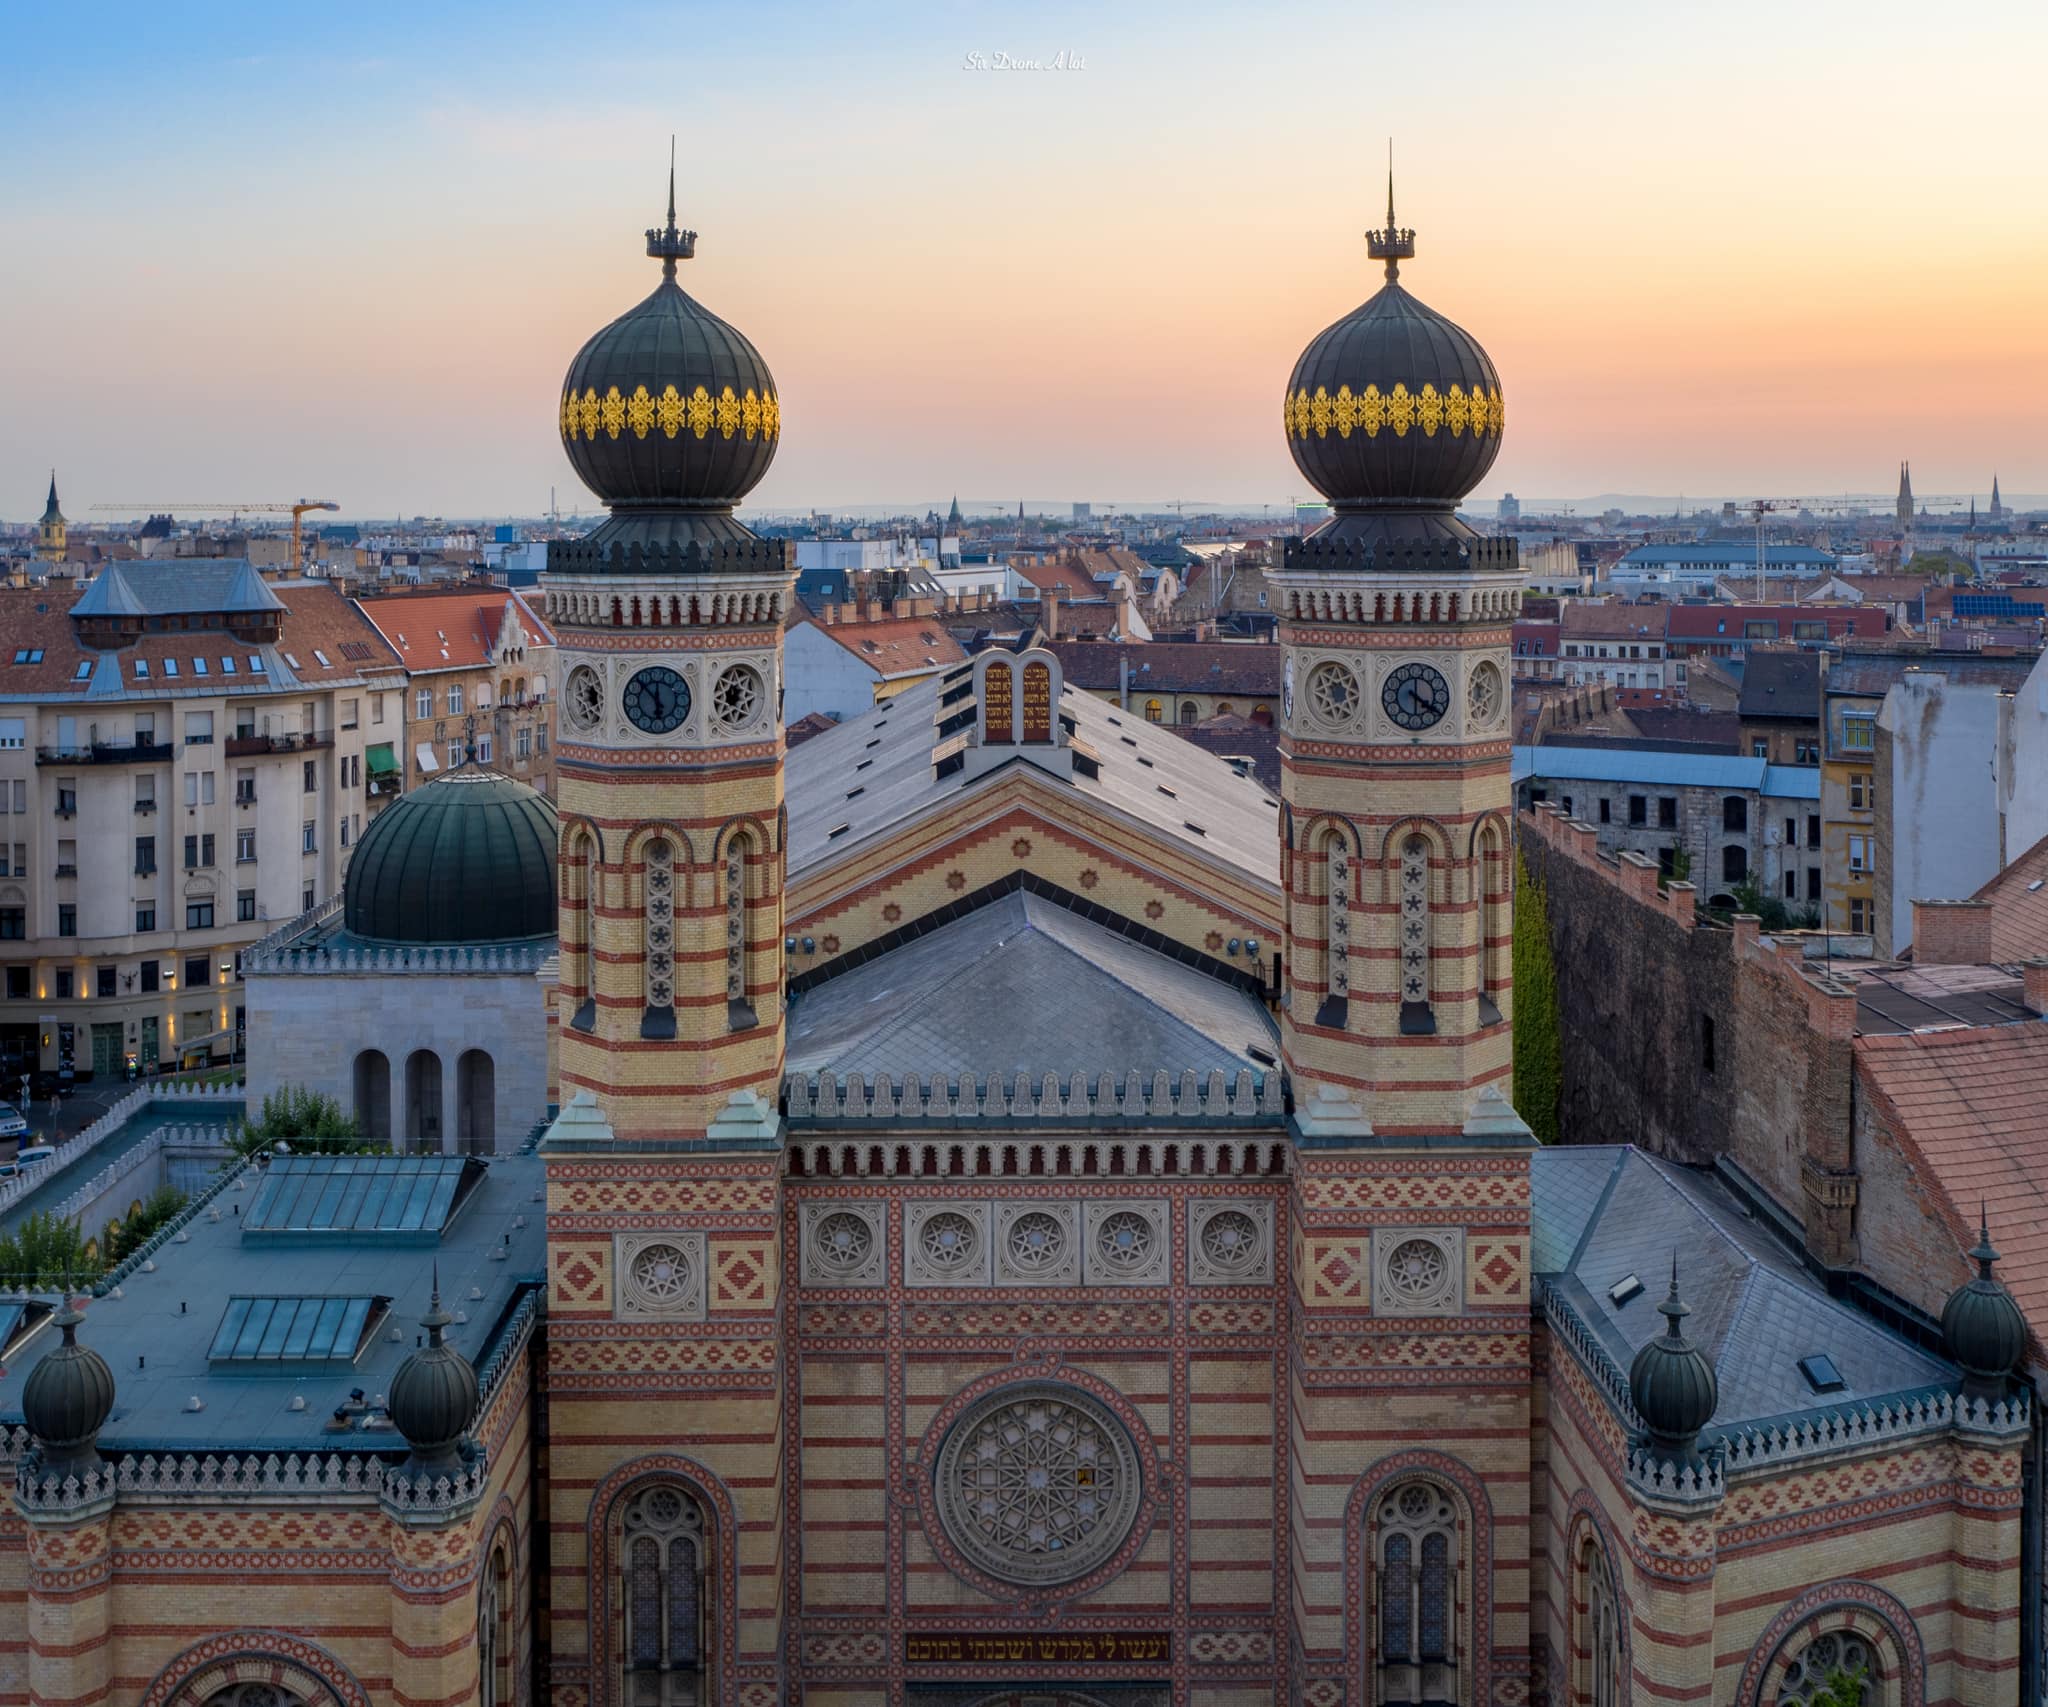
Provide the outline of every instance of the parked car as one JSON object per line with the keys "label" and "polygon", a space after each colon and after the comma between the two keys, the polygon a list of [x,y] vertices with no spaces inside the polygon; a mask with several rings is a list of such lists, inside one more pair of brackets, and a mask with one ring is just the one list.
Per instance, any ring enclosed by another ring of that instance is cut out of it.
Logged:
{"label": "parked car", "polygon": [[0,1138],[20,1138],[29,1132],[29,1123],[13,1104],[0,1101]]}
{"label": "parked car", "polygon": [[20,1150],[12,1162],[0,1164],[0,1178],[12,1177],[39,1163],[47,1161],[56,1154],[54,1148],[49,1146],[33,1146]]}

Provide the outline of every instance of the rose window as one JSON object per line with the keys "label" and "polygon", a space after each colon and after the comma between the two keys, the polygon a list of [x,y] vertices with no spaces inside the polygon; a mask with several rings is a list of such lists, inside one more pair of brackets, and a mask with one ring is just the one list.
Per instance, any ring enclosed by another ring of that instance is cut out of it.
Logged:
{"label": "rose window", "polygon": [[1008,1244],[1010,1259],[1021,1272],[1032,1273],[1043,1272],[1058,1266],[1066,1247],[1066,1232],[1058,1217],[1042,1212],[1031,1212],[1018,1217],[1008,1230]]}
{"label": "rose window", "polygon": [[1497,718],[1501,703],[1501,678],[1498,669],[1490,663],[1482,663],[1474,672],[1468,688],[1468,715],[1471,726],[1480,730],[1491,726]]}
{"label": "rose window", "polygon": [[1406,1300],[1426,1300],[1435,1297],[1443,1285],[1447,1274],[1446,1258],[1442,1249],[1432,1241],[1417,1239],[1400,1243],[1389,1259],[1386,1277],[1389,1286]]}
{"label": "rose window", "polygon": [[949,1274],[969,1270],[977,1263],[981,1246],[980,1230],[969,1217],[951,1211],[942,1211],[927,1218],[919,1230],[919,1243],[927,1264],[935,1273]]}
{"label": "rose window", "polygon": [[1361,696],[1360,684],[1354,672],[1343,663],[1327,661],[1316,666],[1308,678],[1309,701],[1318,718],[1329,724],[1344,724],[1355,715]]}
{"label": "rose window", "polygon": [[1101,1261],[1112,1270],[1130,1272],[1143,1270],[1152,1258],[1157,1242],[1157,1235],[1151,1220],[1144,1215],[1133,1211],[1118,1211],[1105,1218],[1097,1230],[1096,1249]]}
{"label": "rose window", "polygon": [[1249,1272],[1258,1265],[1261,1243],[1259,1229],[1252,1217],[1240,1210],[1222,1210],[1203,1223],[1200,1235],[1201,1248],[1213,1267],[1227,1273]]}
{"label": "rose window", "polygon": [[[1792,1663],[1780,1685],[1776,1699],[1777,1707],[1803,1707],[1810,1702],[1870,1702],[1876,1698],[1875,1685],[1881,1673],[1878,1657],[1864,1639],[1852,1632],[1817,1635]],[[1845,1691],[1835,1680],[1836,1674],[1861,1680],[1854,1688]]]}
{"label": "rose window", "polygon": [[741,728],[753,722],[761,702],[761,678],[752,668],[740,665],[729,668],[718,677],[713,690],[714,712],[720,722],[729,728]]}
{"label": "rose window", "polygon": [[644,1247],[633,1256],[630,1269],[631,1283],[641,1304],[652,1312],[679,1309],[687,1300],[692,1285],[689,1259],[677,1245],[655,1242]]}
{"label": "rose window", "polygon": [[836,1212],[827,1216],[819,1223],[814,1239],[814,1256],[822,1266],[839,1273],[850,1273],[859,1269],[873,1249],[873,1233],[867,1221],[860,1216],[846,1212]]}
{"label": "rose window", "polygon": [[934,1487],[942,1531],[971,1563],[1004,1580],[1025,1585],[1052,1585],[1081,1578],[1118,1551],[1136,1523],[1142,1491],[1137,1453],[1130,1436],[1106,1406],[1076,1390],[1049,1384],[1001,1390],[973,1407],[949,1430],[938,1457]]}
{"label": "rose window", "polygon": [[570,673],[567,684],[566,711],[572,725],[583,730],[594,730],[601,723],[604,707],[604,690],[600,677],[588,666],[579,666]]}

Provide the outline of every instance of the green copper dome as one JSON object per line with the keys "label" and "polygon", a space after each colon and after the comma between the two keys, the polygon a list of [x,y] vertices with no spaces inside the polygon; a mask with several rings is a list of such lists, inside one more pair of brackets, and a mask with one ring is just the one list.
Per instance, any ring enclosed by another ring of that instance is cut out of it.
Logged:
{"label": "green copper dome", "polygon": [[21,1400],[25,1423],[42,1450],[45,1473],[71,1473],[98,1466],[96,1439],[115,1406],[115,1383],[109,1366],[99,1353],[76,1342],[76,1329],[83,1316],[68,1299],[53,1319],[62,1331],[62,1344],[34,1365],[25,1384]]}
{"label": "green copper dome", "polygon": [[1666,1333],[1645,1343],[1636,1354],[1629,1373],[1631,1399],[1648,1432],[1652,1444],[1669,1455],[1685,1461],[1695,1456],[1697,1437],[1713,1415],[1718,1401],[1718,1385],[1712,1361],[1683,1334],[1680,1322],[1691,1312],[1679,1297],[1676,1260],[1667,1299],[1657,1308],[1666,1319]]}
{"label": "green copper dome", "polygon": [[2024,1316],[2007,1288],[1991,1274],[1998,1254],[1988,1238],[1988,1221],[1980,1219],[1980,1244],[1969,1254],[1979,1265],[1979,1274],[1949,1296],[1941,1318],[1946,1354],[1965,1371],[1964,1391],[1972,1398],[2003,1398],[2007,1380],[2020,1365],[2026,1353],[2027,1331]]}
{"label": "green copper dome", "polygon": [[421,1320],[429,1333],[428,1345],[406,1357],[391,1381],[387,1408],[392,1421],[411,1446],[416,1470],[452,1471],[460,1461],[459,1447],[478,1405],[480,1389],[475,1369],[462,1353],[444,1342],[443,1331],[452,1319],[442,1306],[437,1283],[428,1312]]}
{"label": "green copper dome", "polygon": [[553,804],[533,789],[499,773],[469,765],[400,797],[374,819],[361,837],[345,878],[345,929],[368,941],[400,944],[457,945],[556,935],[557,814]]}

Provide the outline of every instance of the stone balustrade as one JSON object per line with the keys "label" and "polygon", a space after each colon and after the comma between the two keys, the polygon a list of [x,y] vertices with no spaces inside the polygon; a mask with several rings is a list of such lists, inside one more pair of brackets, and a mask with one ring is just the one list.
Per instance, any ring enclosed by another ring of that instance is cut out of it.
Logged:
{"label": "stone balustrade", "polygon": [[790,1074],[784,1086],[784,1111],[792,1123],[881,1122],[1009,1122],[1036,1120],[1051,1124],[1123,1126],[1153,1122],[1274,1124],[1285,1115],[1284,1084],[1277,1068],[1258,1075],[1248,1068],[1238,1071],[1233,1085],[1219,1069],[1207,1074],[1127,1071],[1120,1079],[1114,1072],[1056,1074],[906,1075],[899,1085],[889,1076]]}

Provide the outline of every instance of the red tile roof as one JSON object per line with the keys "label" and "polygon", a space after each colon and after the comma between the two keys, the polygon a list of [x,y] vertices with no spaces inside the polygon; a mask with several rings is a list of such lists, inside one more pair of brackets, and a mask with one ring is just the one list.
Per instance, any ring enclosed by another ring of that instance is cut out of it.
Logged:
{"label": "red tile roof", "polygon": [[1049,588],[1057,590],[1063,598],[1095,599],[1103,596],[1103,589],[1097,585],[1090,574],[1075,562],[1065,559],[1055,559],[1048,562],[1017,563],[1017,572],[1022,580],[1043,592]]}
{"label": "red tile roof", "polygon": [[1518,620],[1513,624],[1512,635],[1514,655],[1519,657],[1554,658],[1559,655],[1560,628],[1558,623],[1550,621]]}
{"label": "red tile roof", "polygon": [[1574,600],[1561,611],[1561,626],[1564,639],[1662,640],[1666,633],[1666,622],[1672,608],[1659,603],[1631,604],[1607,604]]}
{"label": "red tile roof", "polygon": [[2048,837],[2044,837],[1977,891],[1973,899],[1992,903],[1992,960],[2002,966],[2048,956]]}
{"label": "red tile roof", "polygon": [[527,602],[514,591],[477,588],[450,593],[404,594],[358,600],[361,609],[414,673],[493,667],[492,653],[509,603],[517,603],[520,624],[538,645],[553,646],[554,637]]}
{"label": "red tile roof", "polygon": [[1938,1190],[1930,1195],[1955,1244],[1956,1259],[1948,1276],[1928,1279],[1937,1290],[1962,1277],[1964,1250],[1973,1242],[1978,1205],[1986,1206],[1995,1244],[2005,1253],[1997,1272],[2020,1304],[2039,1341],[2048,1340],[2048,1150],[2039,1115],[2041,1086],[2048,1081],[2048,1023],[2028,1023],[1857,1039],[1857,1063],[1904,1148]]}
{"label": "red tile roof", "polygon": [[808,618],[803,619],[886,679],[917,674],[963,662],[968,657],[939,614],[824,624]]}
{"label": "red tile roof", "polygon": [[1282,650],[1278,646],[1254,643],[1195,642],[1113,643],[1096,641],[1053,643],[1068,685],[1096,692],[1118,690],[1122,681],[1120,662],[1128,662],[1132,692],[1157,691],[1218,695],[1277,696],[1281,688]]}

